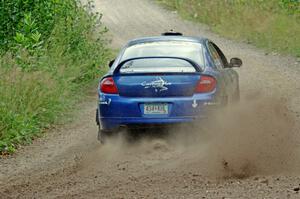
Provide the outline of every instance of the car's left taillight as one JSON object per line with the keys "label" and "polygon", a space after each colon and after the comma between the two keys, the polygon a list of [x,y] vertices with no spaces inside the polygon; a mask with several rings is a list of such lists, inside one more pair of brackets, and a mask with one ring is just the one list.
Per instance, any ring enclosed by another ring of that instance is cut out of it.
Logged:
{"label": "car's left taillight", "polygon": [[215,78],[210,76],[202,75],[196,87],[195,92],[198,93],[203,93],[212,92],[216,87],[216,85],[217,83]]}
{"label": "car's left taillight", "polygon": [[107,77],[103,79],[100,84],[100,88],[101,92],[109,94],[118,94],[118,89],[112,77]]}

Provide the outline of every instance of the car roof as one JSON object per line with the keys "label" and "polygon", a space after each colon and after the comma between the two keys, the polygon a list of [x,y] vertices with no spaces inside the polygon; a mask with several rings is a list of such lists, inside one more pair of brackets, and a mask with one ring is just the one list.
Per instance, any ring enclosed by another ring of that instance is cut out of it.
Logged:
{"label": "car roof", "polygon": [[198,37],[180,36],[156,36],[154,37],[147,37],[139,38],[132,40],[127,43],[126,47],[128,47],[139,44],[146,43],[155,42],[159,42],[178,41],[189,42],[200,43],[204,44],[208,39],[203,37]]}

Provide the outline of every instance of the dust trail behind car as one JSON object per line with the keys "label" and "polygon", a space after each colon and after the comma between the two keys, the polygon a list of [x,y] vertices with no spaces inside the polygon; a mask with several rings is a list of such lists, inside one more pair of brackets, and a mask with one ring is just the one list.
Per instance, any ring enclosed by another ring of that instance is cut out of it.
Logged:
{"label": "dust trail behind car", "polygon": [[[212,116],[213,119],[210,119],[203,124],[200,123],[193,128],[193,132],[189,134],[192,138],[187,151],[193,155],[190,161],[196,164],[200,158],[202,163],[198,168],[211,176],[228,178],[233,177],[241,178],[248,177],[255,175],[266,175],[287,173],[290,174],[299,172],[300,159],[299,156],[299,135],[297,135],[295,117],[287,108],[287,103],[277,96],[270,97],[259,96],[254,99],[244,99],[238,104],[229,106],[222,110],[215,111]],[[185,132],[180,132],[176,142],[180,142],[181,138],[186,136]],[[201,144],[206,146],[204,150]],[[209,125],[206,127],[202,126]]]}
{"label": "dust trail behind car", "polygon": [[[167,130],[169,132],[160,132],[153,136],[147,136],[139,138],[132,142],[128,142],[124,135],[112,139],[105,145],[91,154],[86,166],[91,165],[98,167],[99,161],[93,157],[100,156],[107,161],[113,161],[123,159],[130,155],[135,154],[136,157],[152,154],[159,156],[164,156],[168,153],[179,157],[171,160],[167,163],[160,166],[160,169],[182,167],[186,165],[208,177],[217,178],[244,178],[256,175],[287,174],[300,173],[299,164],[300,166],[299,136],[297,135],[295,117],[287,108],[287,102],[278,96],[259,96],[255,95],[255,99],[248,95],[240,103],[230,105],[211,114],[211,118],[193,125],[177,126]],[[158,138],[158,134],[166,134],[166,137]],[[127,133],[123,131],[123,135]]]}

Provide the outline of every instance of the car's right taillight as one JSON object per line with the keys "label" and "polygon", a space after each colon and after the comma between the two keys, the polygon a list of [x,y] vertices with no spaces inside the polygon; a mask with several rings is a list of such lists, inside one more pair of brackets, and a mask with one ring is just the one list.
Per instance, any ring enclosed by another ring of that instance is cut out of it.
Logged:
{"label": "car's right taillight", "polygon": [[197,93],[203,93],[212,92],[216,87],[216,79],[214,77],[202,75],[198,83],[197,84],[195,91]]}
{"label": "car's right taillight", "polygon": [[118,89],[112,77],[109,77],[105,78],[101,81],[100,86],[100,88],[101,92],[109,94],[118,94]]}

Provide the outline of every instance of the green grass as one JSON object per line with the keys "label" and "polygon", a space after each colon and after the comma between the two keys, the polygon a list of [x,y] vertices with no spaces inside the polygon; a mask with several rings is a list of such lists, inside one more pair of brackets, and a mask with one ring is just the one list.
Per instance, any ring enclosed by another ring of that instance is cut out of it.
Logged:
{"label": "green grass", "polygon": [[[74,0],[55,1],[51,0],[47,2],[64,2],[59,9],[65,9],[53,18],[51,31],[47,30],[43,30],[43,26],[38,24],[42,13],[34,14],[23,14],[18,23],[14,29],[14,35],[8,35],[5,40],[7,45],[2,47],[0,61],[0,154],[12,153],[22,144],[26,144],[31,143],[33,139],[55,124],[62,123],[63,119],[69,117],[71,112],[84,94],[85,89],[106,71],[107,62],[112,55],[112,51],[107,48],[107,41],[105,37],[106,30],[101,23],[99,14],[92,14],[88,7],[83,7],[78,1]],[[10,23],[10,21],[5,22],[0,18],[1,23]],[[10,2],[20,3],[20,1],[14,0]],[[46,35],[37,36],[42,33]],[[5,6],[4,9],[10,9]]]}
{"label": "green grass", "polygon": [[248,43],[252,43],[258,47],[267,49],[269,51],[275,51],[300,57],[300,0],[240,0],[218,0],[214,1],[208,0],[158,0],[158,2],[170,9],[177,10],[182,17],[194,21],[207,24],[211,27],[211,29],[219,34],[229,38],[244,41]]}

